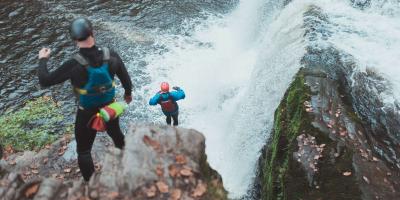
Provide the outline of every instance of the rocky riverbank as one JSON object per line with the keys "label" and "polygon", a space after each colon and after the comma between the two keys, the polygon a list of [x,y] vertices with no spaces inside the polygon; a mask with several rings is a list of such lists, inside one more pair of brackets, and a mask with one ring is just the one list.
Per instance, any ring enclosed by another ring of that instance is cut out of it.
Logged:
{"label": "rocky riverbank", "polygon": [[205,153],[205,139],[202,134],[194,130],[180,129],[164,126],[132,126],[126,137],[126,147],[123,151],[113,148],[108,138],[100,135],[96,140],[93,152],[97,171],[89,183],[84,183],[79,176],[79,171],[76,167],[76,160],[69,155],[73,150],[70,142],[72,138],[65,137],[44,149],[38,153],[28,152],[10,157],[8,163],[2,163],[0,187],[0,198],[14,200],[28,199],[142,199],[227,199],[226,192],[223,187],[221,177],[208,165]]}

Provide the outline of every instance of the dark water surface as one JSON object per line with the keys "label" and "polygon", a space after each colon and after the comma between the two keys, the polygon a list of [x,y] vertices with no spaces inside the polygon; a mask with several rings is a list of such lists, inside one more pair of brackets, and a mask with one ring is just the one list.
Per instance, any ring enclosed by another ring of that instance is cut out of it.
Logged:
{"label": "dark water surface", "polygon": [[[38,51],[43,47],[51,47],[52,53],[48,68],[53,71],[64,61],[70,58],[77,49],[74,44],[69,38],[68,27],[71,20],[78,16],[84,16],[93,21],[96,30],[97,44],[111,47],[121,54],[122,58],[126,62],[136,90],[151,81],[145,70],[146,64],[142,59],[147,53],[156,51],[163,52],[163,47],[159,46],[153,41],[145,38],[147,33],[164,32],[181,35],[190,34],[190,29],[194,27],[197,23],[185,24],[189,19],[197,19],[201,20],[207,17],[206,13],[221,14],[228,12],[237,1],[231,0],[203,0],[199,1],[193,0],[167,0],[111,1],[101,0],[91,1],[87,0],[81,1],[39,1],[23,0],[19,1],[1,0],[0,6],[0,114],[20,106],[27,100],[44,95],[50,95],[62,104],[66,112],[73,113],[74,109],[74,99],[68,82],[49,88],[41,88],[36,77],[37,57]],[[127,39],[118,34],[125,34],[130,31],[137,33],[136,42]],[[125,27],[121,30],[113,30],[116,23],[120,27]]]}

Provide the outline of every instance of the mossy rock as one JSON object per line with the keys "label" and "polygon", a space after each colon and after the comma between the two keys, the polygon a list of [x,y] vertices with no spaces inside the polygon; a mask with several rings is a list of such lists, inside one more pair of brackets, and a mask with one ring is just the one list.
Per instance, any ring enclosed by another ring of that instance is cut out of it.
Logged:
{"label": "mossy rock", "polygon": [[9,111],[0,117],[0,135],[2,147],[11,146],[15,151],[34,150],[39,150],[45,145],[50,143],[57,139],[57,133],[67,131],[67,129],[62,123],[64,119],[60,109],[52,99],[48,97],[41,97],[28,102],[21,108],[15,111]]}
{"label": "mossy rock", "polygon": [[326,149],[335,149],[339,143],[329,138],[328,134],[313,126],[314,119],[311,114],[307,112],[304,102],[311,100],[311,96],[319,94],[312,94],[310,87],[306,83],[306,76],[312,76],[325,81],[326,77],[318,75],[308,75],[305,69],[301,69],[298,73],[285,94],[275,113],[275,117],[274,124],[270,139],[263,151],[263,155],[260,161],[259,169],[261,186],[261,196],[263,200],[283,199],[287,200],[304,199],[360,199],[360,191],[354,176],[350,177],[343,176],[342,172],[346,170],[352,170],[352,163],[353,151],[342,145],[343,149],[339,158],[333,158],[332,152],[328,150],[323,152],[323,156],[318,163],[319,171],[311,182],[307,177],[305,169],[294,159],[293,155],[298,149],[296,138],[302,134],[307,134],[315,137],[317,143],[326,145]]}

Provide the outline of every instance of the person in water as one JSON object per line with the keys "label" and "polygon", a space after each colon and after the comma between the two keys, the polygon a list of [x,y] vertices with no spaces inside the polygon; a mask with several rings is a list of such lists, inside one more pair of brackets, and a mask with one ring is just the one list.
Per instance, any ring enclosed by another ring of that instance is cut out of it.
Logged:
{"label": "person in water", "polygon": [[[132,82],[123,62],[117,53],[104,47],[99,47],[95,45],[95,39],[91,22],[85,18],[77,18],[71,23],[70,30],[71,37],[76,43],[79,48],[79,52],[53,72],[48,72],[47,65],[51,52],[49,48],[44,48],[39,51],[39,63],[38,72],[39,82],[41,86],[46,87],[62,83],[68,80],[70,80],[78,100],[78,105],[75,124],[75,137],[77,144],[78,164],[82,175],[85,181],[88,181],[95,170],[91,155],[91,151],[96,135],[96,131],[87,126],[92,117],[103,107],[114,102],[116,90],[114,79],[115,74],[119,78],[125,91],[124,100],[129,104],[132,100],[131,94],[132,90]],[[125,146],[124,137],[120,127],[118,118],[106,123],[106,130],[108,134],[112,139],[116,147],[121,149]]]}
{"label": "person in water", "polygon": [[169,84],[167,82],[163,82],[162,84],[161,82],[161,90],[150,99],[149,104],[153,106],[159,104],[161,105],[162,111],[166,117],[166,121],[168,125],[171,125],[171,117],[173,120],[173,124],[174,126],[178,126],[178,121],[179,107],[177,103],[177,101],[185,98],[185,94],[183,90],[181,88],[177,87],[173,87],[174,91],[170,92]]}

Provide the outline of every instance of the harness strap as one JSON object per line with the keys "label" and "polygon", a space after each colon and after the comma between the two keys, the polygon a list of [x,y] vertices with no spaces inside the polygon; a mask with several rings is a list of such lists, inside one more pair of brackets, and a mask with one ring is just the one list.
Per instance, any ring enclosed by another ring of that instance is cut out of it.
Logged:
{"label": "harness strap", "polygon": [[75,55],[74,54],[73,59],[74,59],[81,65],[85,67],[85,68],[89,66],[89,62],[79,53]]}
{"label": "harness strap", "polygon": [[104,93],[114,88],[115,88],[116,84],[115,81],[112,81],[112,85],[109,87],[102,87],[97,89],[99,90],[95,92],[97,93],[90,93],[86,90],[85,89],[75,88],[75,90],[78,94],[83,95],[95,95],[99,94]]}
{"label": "harness strap", "polygon": [[[87,90],[79,88],[75,88],[75,90],[78,94],[83,95],[95,95],[97,94],[106,92],[114,88],[116,85],[115,81],[113,81],[111,87],[107,88],[105,88],[103,87],[98,89],[100,90],[95,93],[89,93]],[[83,66],[87,69],[89,67],[89,63],[87,59],[82,55],[79,53],[78,53],[72,57],[79,63],[79,64]],[[110,52],[109,48],[105,47],[102,47],[103,55],[103,61],[108,62],[110,59]]]}
{"label": "harness strap", "polygon": [[104,47],[102,48],[103,52],[103,60],[105,61],[109,61],[110,59],[110,50],[106,47]]}

